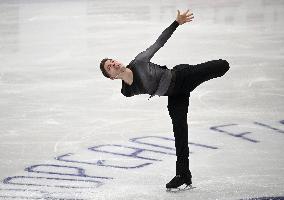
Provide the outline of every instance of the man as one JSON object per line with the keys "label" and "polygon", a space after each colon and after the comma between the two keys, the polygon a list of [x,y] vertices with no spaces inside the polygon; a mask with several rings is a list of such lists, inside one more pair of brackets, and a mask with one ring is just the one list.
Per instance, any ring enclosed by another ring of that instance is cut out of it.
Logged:
{"label": "man", "polygon": [[177,160],[176,163],[176,175],[170,182],[165,185],[167,189],[177,188],[185,183],[189,187],[192,183],[192,176],[189,167],[189,163],[188,159],[189,155],[188,142],[188,130],[187,117],[190,93],[192,91],[200,84],[210,79],[223,76],[229,69],[229,63],[225,60],[214,60],[196,65],[182,64],[177,65],[171,70],[164,66],[162,66],[149,62],[154,55],[167,41],[178,26],[184,24],[193,20],[193,13],[189,13],[189,10],[182,14],[178,11],[176,19],[170,26],[166,28],[158,38],[155,43],[144,51],[138,54],[126,67],[118,61],[107,58],[103,59],[100,64],[100,68],[104,76],[113,80],[118,79],[122,79],[122,87],[121,92],[124,96],[129,97],[141,94],[151,94],[150,98],[155,95],[162,96],[168,96],[168,107],[169,114],[172,120],[176,151]]}

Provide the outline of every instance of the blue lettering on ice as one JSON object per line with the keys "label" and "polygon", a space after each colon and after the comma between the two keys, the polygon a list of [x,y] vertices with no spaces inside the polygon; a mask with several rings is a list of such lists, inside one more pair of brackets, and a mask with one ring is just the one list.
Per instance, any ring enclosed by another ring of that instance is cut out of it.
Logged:
{"label": "blue lettering on ice", "polygon": [[[95,188],[99,187],[104,184],[104,183],[100,181],[90,180],[69,179],[67,178],[58,178],[42,177],[24,176],[14,176],[12,177],[8,177],[3,180],[3,183],[6,184],[17,185],[34,186],[40,186],[51,187],[68,188]],[[93,183],[97,184],[93,187],[78,187],[74,186],[58,185],[49,185],[39,184],[27,183],[13,182],[13,180],[18,180],[16,179],[20,180],[27,179],[44,179],[49,180],[62,181],[79,182],[86,182]]]}
{"label": "blue lettering on ice", "polygon": [[[38,173],[50,174],[63,175],[74,176],[85,177],[99,179],[113,179],[112,177],[108,177],[94,176],[90,176],[85,174],[85,170],[83,168],[68,166],[59,165],[49,164],[40,164],[38,165],[34,165],[26,168],[25,170],[29,172]],[[35,169],[39,167],[47,167],[47,169],[54,168],[61,168],[74,169],[78,172],[76,174],[66,173],[62,173],[46,171],[39,170]]]}
{"label": "blue lettering on ice", "polygon": [[[7,195],[9,194],[0,195],[0,197],[11,198],[16,199],[50,199],[57,200],[60,198],[55,198],[51,196],[54,194],[58,193],[54,191],[53,190],[52,194],[51,193],[48,192],[43,190],[29,189],[25,189],[7,188],[4,189],[0,188],[0,192],[1,190],[4,191],[25,192],[29,192],[34,193],[32,194],[39,193],[37,194],[41,196],[39,197],[31,197],[30,193],[26,193],[28,194],[24,196],[16,195]],[[83,200],[85,199],[77,198],[66,198],[65,196],[64,200]]]}
{"label": "blue lettering on ice", "polygon": [[60,155],[62,156],[55,157],[55,159],[61,161],[74,163],[78,163],[92,165],[96,165],[104,167],[120,168],[123,169],[134,169],[144,167],[151,164],[153,163],[147,162],[139,165],[131,166],[125,166],[113,165],[105,164],[106,160],[99,160],[96,162],[88,162],[80,161],[72,159],[65,158],[68,157],[69,157],[75,154],[71,153],[67,153],[69,154]]}
{"label": "blue lettering on ice", "polygon": [[252,133],[250,132],[236,133],[232,133],[221,129],[219,128],[230,126],[234,126],[239,124],[226,124],[228,125],[224,125],[214,126],[210,127],[211,130],[223,133],[225,133],[231,136],[243,139],[244,140],[246,140],[250,142],[256,143],[260,142],[258,140],[252,139],[245,136],[246,135]]}
{"label": "blue lettering on ice", "polygon": [[[280,133],[284,133],[284,131],[280,129],[276,128],[266,124],[258,122],[254,122],[254,124],[256,124],[260,126],[265,127],[278,132]],[[283,120],[281,121],[280,122],[280,123],[284,123],[284,120]]]}
{"label": "blue lettering on ice", "polygon": [[[131,138],[130,141],[135,143],[148,145],[150,146],[162,148],[171,150],[175,151],[175,148],[170,147],[166,146],[159,145],[152,143],[147,142],[143,142],[142,143],[143,139],[150,138],[157,138],[162,140],[166,140],[175,141],[175,139],[159,136],[143,136],[145,137],[141,137]],[[212,149],[218,149],[218,147],[211,146],[202,144],[194,143],[189,142],[188,144],[190,145],[202,147]]]}
{"label": "blue lettering on ice", "polygon": [[[93,147],[87,148],[90,150],[100,152],[107,153],[115,155],[119,155],[129,157],[142,159],[156,161],[163,161],[161,160],[152,158],[142,157],[144,156],[139,156],[137,155],[143,152],[151,152],[161,154],[175,155],[176,154],[153,150],[141,148],[128,146],[122,145],[111,144],[107,144],[105,145],[98,145]],[[129,154],[119,153],[111,151],[100,150],[101,147],[115,147],[113,146],[118,147],[130,149],[133,149],[134,151],[134,152]]]}
{"label": "blue lettering on ice", "polygon": [[[41,174],[45,174],[67,176],[80,177],[88,180],[81,180],[77,178],[72,179],[72,178],[45,177],[25,176],[18,176],[8,177],[3,180],[4,184],[16,185],[49,187],[66,188],[97,188],[105,183],[100,180],[93,180],[96,179],[113,179],[112,177],[92,176],[86,174],[83,168],[64,165],[46,164],[40,164],[36,165],[33,165],[25,169],[27,172]],[[97,152],[140,159],[142,163],[131,166],[124,166],[107,164],[107,160],[98,160],[94,162],[87,162],[69,158],[75,154],[70,153],[59,156],[54,159],[65,162],[93,165],[116,168],[127,169],[141,168],[148,165],[153,164],[153,162],[142,162],[141,160],[156,161],[163,161],[158,158],[154,157],[141,156],[142,152],[148,153],[172,155],[175,155],[175,148],[158,144],[154,142],[145,141],[145,139],[152,138],[159,139],[162,141],[174,141],[174,139],[160,136],[146,136],[142,137],[137,137],[129,139],[132,143],[147,145],[155,148],[155,150],[129,146],[113,144],[109,144],[99,145],[88,148],[90,151]],[[222,127],[233,126],[238,124],[228,124],[226,125],[214,126],[209,129],[255,143],[260,142],[246,136],[252,132],[234,133],[222,129]],[[41,198],[48,199],[59,199],[51,196],[51,194],[46,191],[41,190],[9,189],[0,189],[0,190],[29,191],[38,192],[41,196]],[[190,142],[189,145],[211,149],[218,149],[218,147]],[[84,182],[92,185],[87,187],[81,186],[62,184],[62,181],[73,183]],[[255,124],[283,133],[284,131],[256,121]],[[0,197],[19,198],[26,198],[33,199],[33,197],[15,196],[0,196]],[[59,172],[58,169],[63,169],[74,170],[74,172],[67,173]],[[131,150],[131,153],[126,153],[118,152],[117,147],[121,148],[121,150]],[[47,181],[41,181],[44,180],[53,180],[52,184],[48,183],[42,184]],[[156,149],[159,148],[166,150],[170,150],[170,152],[160,151]],[[279,122],[284,125],[284,119]],[[57,169],[56,172],[51,170],[52,168]],[[67,200],[74,200],[70,198],[63,198]]]}

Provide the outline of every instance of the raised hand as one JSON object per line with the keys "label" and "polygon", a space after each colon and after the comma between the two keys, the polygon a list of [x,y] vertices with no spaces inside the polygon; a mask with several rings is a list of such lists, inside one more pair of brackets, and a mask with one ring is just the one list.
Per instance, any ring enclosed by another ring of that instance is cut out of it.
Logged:
{"label": "raised hand", "polygon": [[189,13],[189,11],[188,9],[185,13],[181,14],[180,15],[180,11],[178,10],[177,10],[178,12],[176,20],[179,24],[180,25],[184,24],[184,23],[192,21],[194,17],[193,14],[194,13]]}

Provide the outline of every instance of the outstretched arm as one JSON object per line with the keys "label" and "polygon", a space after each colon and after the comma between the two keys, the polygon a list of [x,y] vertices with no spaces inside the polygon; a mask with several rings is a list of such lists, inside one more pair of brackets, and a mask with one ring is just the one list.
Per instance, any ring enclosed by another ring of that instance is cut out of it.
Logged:
{"label": "outstretched arm", "polygon": [[164,46],[164,45],[171,36],[178,26],[184,24],[184,23],[192,21],[193,17],[193,13],[188,13],[189,11],[188,9],[187,12],[186,12],[182,14],[181,15],[179,9],[177,15],[176,19],[170,26],[166,28],[158,38],[154,44],[153,44],[148,48],[144,51],[140,53],[136,56],[136,59],[144,60],[148,60],[149,61],[160,48]]}

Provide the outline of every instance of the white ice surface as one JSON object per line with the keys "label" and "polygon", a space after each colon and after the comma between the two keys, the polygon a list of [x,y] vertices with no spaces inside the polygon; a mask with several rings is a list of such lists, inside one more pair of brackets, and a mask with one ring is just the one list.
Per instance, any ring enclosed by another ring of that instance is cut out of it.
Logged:
{"label": "white ice surface", "polygon": [[[121,1],[109,0],[105,1],[1,0],[0,6],[0,199],[115,199],[122,200],[191,199],[195,200],[216,199],[233,200],[266,197],[284,197],[284,192],[284,92],[283,88],[284,84],[284,1],[251,0],[247,1],[234,0],[150,1]],[[204,83],[191,93],[188,119],[189,131],[189,142],[211,146],[215,149],[190,144],[190,167],[193,177],[194,190],[178,193],[167,193],[164,186],[175,174],[174,142],[159,137],[173,138],[172,125],[168,114],[166,97],[154,97],[148,101],[149,94],[125,98],[120,92],[121,80],[109,81],[102,76],[99,67],[100,60],[106,57],[118,59],[127,65],[138,53],[150,46],[161,33],[176,17],[177,9],[186,10],[188,7],[195,15],[194,21],[179,27],[165,45],[152,57],[152,62],[171,67],[181,63],[196,64],[210,60],[222,58],[229,62],[231,68],[225,76]],[[165,152],[169,154],[145,151],[138,155],[147,158],[158,159],[162,161],[149,160],[93,151],[89,148],[103,144],[102,150],[128,155],[135,150],[111,145],[129,146]],[[100,159],[101,164],[132,167],[149,163],[143,167],[131,169],[108,167],[95,165]],[[134,143],[129,139],[148,136],[142,141],[169,148]],[[73,162],[59,161],[54,158],[67,154]],[[110,177],[113,179],[102,179],[93,176]],[[246,139],[234,135],[251,132],[242,136]],[[102,186],[93,181],[102,181]]]}

